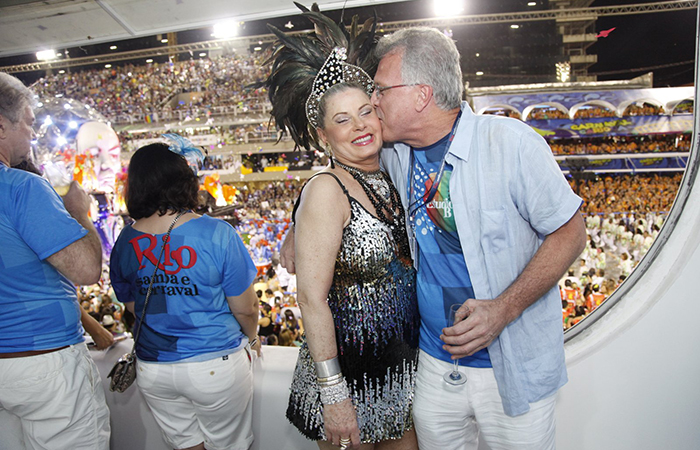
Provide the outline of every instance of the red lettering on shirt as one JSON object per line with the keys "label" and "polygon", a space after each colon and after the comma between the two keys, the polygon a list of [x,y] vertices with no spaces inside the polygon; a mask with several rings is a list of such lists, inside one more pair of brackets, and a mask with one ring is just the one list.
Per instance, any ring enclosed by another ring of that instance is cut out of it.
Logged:
{"label": "red lettering on shirt", "polygon": [[[170,243],[166,241],[163,251],[163,261],[158,264],[158,268],[168,275],[176,274],[182,269],[187,269],[193,267],[197,260],[197,252],[191,247],[187,246],[183,246],[171,251]],[[155,236],[147,234],[143,234],[134,238],[129,241],[133,248],[139,264],[139,270],[145,268],[145,264],[144,257],[154,265],[159,261],[153,252],[157,244],[157,240]],[[142,251],[139,244],[141,240],[147,241],[147,246]],[[187,264],[184,262],[183,253],[186,249],[188,256]]]}

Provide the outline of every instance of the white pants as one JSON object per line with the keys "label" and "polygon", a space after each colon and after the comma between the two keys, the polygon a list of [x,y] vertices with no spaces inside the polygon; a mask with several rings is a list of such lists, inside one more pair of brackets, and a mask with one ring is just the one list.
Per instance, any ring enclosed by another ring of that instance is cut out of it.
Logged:
{"label": "white pants", "polygon": [[[30,357],[0,359],[0,420],[8,421],[12,424],[21,424],[21,432],[26,448],[35,449],[108,450],[110,435],[109,413],[99,373],[84,343],[80,343],[59,351]],[[0,450],[4,446],[0,438]]]}
{"label": "white pants", "polygon": [[459,370],[467,375],[467,383],[456,386],[447,384],[443,379],[443,374],[452,369],[453,365],[435,358],[420,350],[414,407],[414,419],[420,450],[476,450],[478,446],[478,435],[479,431],[491,450],[555,450],[555,418],[554,413],[555,395],[531,404],[529,413],[514,417],[506,416],[493,372],[491,368],[480,368],[460,367]]}
{"label": "white pants", "polygon": [[203,442],[208,450],[238,449],[247,450],[253,442],[252,421],[252,410],[253,388],[252,366],[246,350],[242,349],[230,355],[206,361],[165,364],[137,361],[137,385],[155,418],[168,445],[176,449],[191,447]]}

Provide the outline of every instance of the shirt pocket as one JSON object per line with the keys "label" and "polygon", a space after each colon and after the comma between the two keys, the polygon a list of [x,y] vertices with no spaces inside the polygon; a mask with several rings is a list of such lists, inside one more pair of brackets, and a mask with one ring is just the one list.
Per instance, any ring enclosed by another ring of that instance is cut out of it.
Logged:
{"label": "shirt pocket", "polygon": [[513,246],[509,228],[507,215],[505,209],[480,209],[481,240],[481,245],[485,254],[489,254],[498,253]]}

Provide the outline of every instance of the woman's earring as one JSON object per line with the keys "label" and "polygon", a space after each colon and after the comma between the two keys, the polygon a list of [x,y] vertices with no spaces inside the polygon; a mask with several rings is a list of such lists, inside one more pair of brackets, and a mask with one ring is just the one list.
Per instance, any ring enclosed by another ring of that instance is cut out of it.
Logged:
{"label": "woman's earring", "polygon": [[324,151],[330,160],[331,168],[335,168],[333,157],[332,148],[330,144],[326,143],[324,147]]}

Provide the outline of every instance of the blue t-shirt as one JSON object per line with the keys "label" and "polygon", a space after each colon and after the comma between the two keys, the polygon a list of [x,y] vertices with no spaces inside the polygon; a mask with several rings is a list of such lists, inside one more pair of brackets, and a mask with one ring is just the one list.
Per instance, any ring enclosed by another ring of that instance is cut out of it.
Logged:
{"label": "blue t-shirt", "polygon": [[[432,200],[426,203],[449,143],[449,135],[431,146],[413,150],[413,165],[409,189],[412,183],[413,195],[410,199],[409,212],[418,244],[418,263],[420,267],[417,278],[417,293],[421,319],[420,348],[432,356],[445,361],[452,362],[451,355],[442,348],[444,342],[439,338],[443,328],[448,326],[450,306],[456,303],[463,304],[467,299],[475,297],[459,238],[455,224],[448,184],[452,174],[452,166],[446,164]],[[473,355],[459,359],[459,364],[474,367],[491,367],[487,349],[482,349]]]}
{"label": "blue t-shirt", "polygon": [[58,348],[83,341],[82,330],[75,286],[45,259],[86,235],[87,231],[67,212],[61,199],[45,179],[31,173],[0,165],[0,353],[10,353]]}
{"label": "blue t-shirt", "polygon": [[[250,286],[256,275],[257,271],[242,241],[231,225],[222,220],[205,216],[188,221],[173,229],[156,275],[144,322],[136,349],[138,358],[146,361],[167,362],[205,360],[227,354],[241,345],[244,336],[239,324],[231,313],[226,297],[240,295]],[[143,302],[162,247],[164,234],[155,236],[138,231],[129,226],[122,231],[115,244],[110,263],[111,282],[117,297],[121,303],[133,302],[137,318],[136,329],[143,309]]]}

